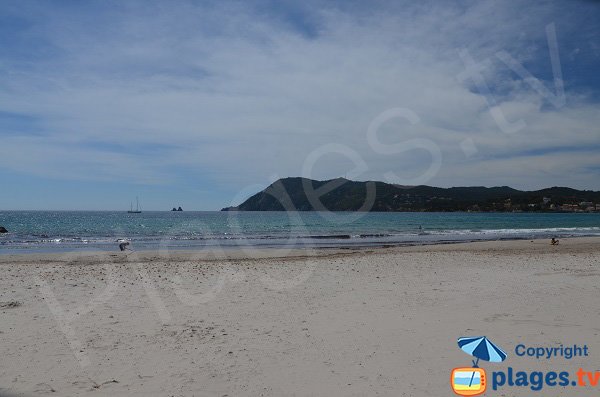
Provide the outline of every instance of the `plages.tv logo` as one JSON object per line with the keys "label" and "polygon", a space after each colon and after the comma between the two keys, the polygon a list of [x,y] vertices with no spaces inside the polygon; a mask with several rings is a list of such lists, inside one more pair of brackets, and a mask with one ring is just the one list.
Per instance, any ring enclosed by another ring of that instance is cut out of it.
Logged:
{"label": "plages.tv logo", "polygon": [[452,370],[450,381],[452,389],[455,394],[463,396],[476,396],[484,393],[488,382],[485,370],[478,366],[480,360],[491,362],[501,362],[505,360],[507,355],[504,351],[494,344],[484,335],[479,337],[462,337],[458,339],[458,346],[466,353],[476,358],[472,363],[473,367],[459,367]]}

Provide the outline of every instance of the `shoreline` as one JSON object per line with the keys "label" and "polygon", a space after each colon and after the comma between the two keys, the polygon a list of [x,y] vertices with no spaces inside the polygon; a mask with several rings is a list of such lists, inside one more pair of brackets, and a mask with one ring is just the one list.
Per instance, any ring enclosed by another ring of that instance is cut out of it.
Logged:
{"label": "shoreline", "polygon": [[560,238],[560,244],[556,246],[551,246],[548,239],[523,239],[525,238],[468,241],[449,241],[427,242],[420,244],[390,244],[356,245],[336,247],[294,247],[290,248],[278,247],[234,247],[220,248],[216,250],[206,249],[147,250],[123,251],[73,251],[45,253],[5,253],[0,254],[0,265],[12,263],[49,263],[72,262],[76,260],[81,260],[87,263],[100,263],[104,262],[115,263],[138,261],[160,262],[171,261],[175,262],[196,260],[203,262],[216,262],[226,260],[251,260],[274,259],[317,258],[344,255],[382,253],[425,252],[503,251],[518,249],[530,250],[541,253],[559,250],[566,250],[595,249],[600,248],[600,236],[582,236],[574,237]]}

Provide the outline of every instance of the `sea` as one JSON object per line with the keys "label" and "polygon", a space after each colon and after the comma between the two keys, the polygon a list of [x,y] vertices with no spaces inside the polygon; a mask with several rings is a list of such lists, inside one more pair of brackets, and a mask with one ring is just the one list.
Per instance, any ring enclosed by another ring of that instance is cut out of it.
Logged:
{"label": "sea", "polygon": [[147,211],[137,214],[101,211],[0,211],[0,222],[10,233],[0,234],[0,254],[88,251],[115,251],[120,241],[127,240],[133,250],[182,250],[229,249],[255,247],[305,247],[318,248],[434,244],[467,241],[523,239],[584,236],[600,236],[600,213],[423,213],[325,212],[157,212]]}

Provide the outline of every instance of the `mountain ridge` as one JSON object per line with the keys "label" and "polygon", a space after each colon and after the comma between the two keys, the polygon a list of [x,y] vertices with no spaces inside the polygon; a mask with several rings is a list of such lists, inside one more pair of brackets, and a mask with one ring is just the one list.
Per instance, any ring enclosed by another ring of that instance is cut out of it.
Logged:
{"label": "mountain ridge", "polygon": [[320,181],[299,177],[288,177],[277,180],[263,190],[253,195],[238,206],[222,208],[222,211],[316,211],[320,210],[339,211],[404,212],[461,211],[577,211],[574,207],[584,203],[581,210],[596,211],[595,204],[600,204],[600,192],[556,186],[532,191],[520,190],[507,186],[486,187],[482,186],[470,186],[443,188],[425,185],[406,186],[377,181],[353,181],[343,178]]}

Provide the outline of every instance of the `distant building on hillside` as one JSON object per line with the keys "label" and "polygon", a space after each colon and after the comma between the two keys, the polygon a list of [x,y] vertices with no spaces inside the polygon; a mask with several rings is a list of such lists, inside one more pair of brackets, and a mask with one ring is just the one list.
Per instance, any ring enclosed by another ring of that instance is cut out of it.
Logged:
{"label": "distant building on hillside", "polygon": [[560,210],[570,212],[574,212],[578,210],[579,210],[579,206],[575,204],[563,204],[560,208]]}

